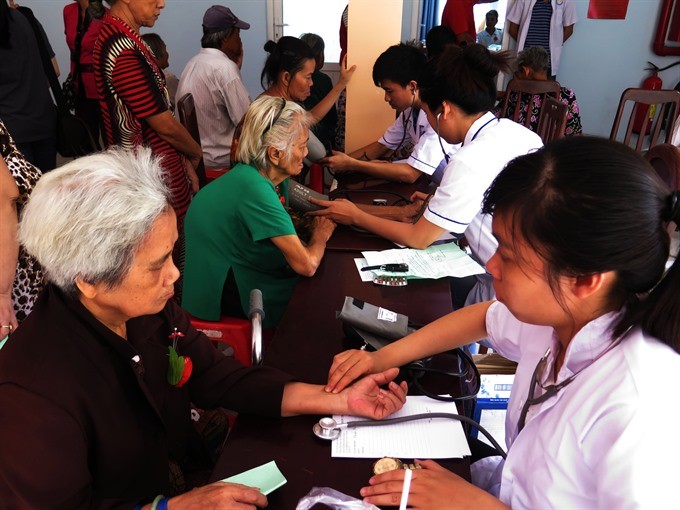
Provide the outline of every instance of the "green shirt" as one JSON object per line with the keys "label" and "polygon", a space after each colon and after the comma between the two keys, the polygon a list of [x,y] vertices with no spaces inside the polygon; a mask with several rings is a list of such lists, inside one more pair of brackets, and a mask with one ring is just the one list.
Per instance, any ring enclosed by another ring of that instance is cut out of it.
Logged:
{"label": "green shirt", "polygon": [[[221,297],[229,269],[233,271],[243,310],[248,311],[250,290],[257,288],[262,291],[265,314],[264,327],[272,327],[278,323],[292,294],[298,275],[290,268],[283,254],[271,241],[272,237],[296,234],[291,218],[284,208],[272,182],[261,174],[253,167],[240,163],[228,172],[199,191],[192,201],[185,220],[186,252],[182,301],[183,307],[191,314],[206,320],[219,320],[221,313]],[[285,198],[288,184],[285,180],[280,187]]]}

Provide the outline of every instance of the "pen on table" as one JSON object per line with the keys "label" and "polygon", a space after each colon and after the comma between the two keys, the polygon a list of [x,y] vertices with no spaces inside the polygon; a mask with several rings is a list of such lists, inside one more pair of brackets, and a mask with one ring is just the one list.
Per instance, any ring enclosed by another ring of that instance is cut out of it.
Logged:
{"label": "pen on table", "polygon": [[413,471],[410,469],[406,469],[405,472],[404,480],[401,497],[400,503],[399,510],[406,510],[407,506],[408,499]]}
{"label": "pen on table", "polygon": [[390,264],[385,264],[370,266],[362,267],[360,271],[377,270],[393,272],[408,272],[409,268],[408,264],[404,263],[392,263]]}

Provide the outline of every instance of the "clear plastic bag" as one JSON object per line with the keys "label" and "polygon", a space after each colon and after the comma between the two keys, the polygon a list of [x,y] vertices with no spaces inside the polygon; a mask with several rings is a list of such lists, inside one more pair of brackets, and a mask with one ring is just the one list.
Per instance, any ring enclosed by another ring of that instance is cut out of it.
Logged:
{"label": "clear plastic bag", "polygon": [[346,495],[334,489],[327,487],[313,487],[308,494],[299,501],[296,510],[308,510],[317,504],[324,504],[335,510],[380,510],[375,506],[364,502]]}

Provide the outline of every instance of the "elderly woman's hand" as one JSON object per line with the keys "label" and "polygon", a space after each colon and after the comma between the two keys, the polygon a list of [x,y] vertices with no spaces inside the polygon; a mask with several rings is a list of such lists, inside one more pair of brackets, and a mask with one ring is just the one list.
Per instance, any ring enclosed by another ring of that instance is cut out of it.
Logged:
{"label": "elderly woman's hand", "polygon": [[169,508],[180,508],[188,510],[199,510],[216,508],[228,510],[265,508],[268,504],[267,499],[258,489],[239,484],[223,482],[216,482],[209,485],[197,488],[191,491],[173,498],[169,502]]}
{"label": "elderly woman's hand", "polygon": [[339,81],[344,87],[348,84],[352,77],[356,69],[356,64],[347,69],[347,55],[345,55],[341,63],[340,68],[340,74]]}
{"label": "elderly woman's hand", "polygon": [[[397,385],[393,380],[400,373],[396,367],[383,372],[366,376],[344,390],[340,395],[346,399],[346,407],[349,414],[378,420],[386,417],[402,408],[406,400],[407,388],[406,382]],[[388,389],[383,389],[384,385]]]}
{"label": "elderly woman's hand", "polygon": [[336,227],[336,223],[331,220],[327,218],[319,217],[315,217],[311,226],[312,232],[312,238],[316,239],[325,243],[329,240],[332,234]]}

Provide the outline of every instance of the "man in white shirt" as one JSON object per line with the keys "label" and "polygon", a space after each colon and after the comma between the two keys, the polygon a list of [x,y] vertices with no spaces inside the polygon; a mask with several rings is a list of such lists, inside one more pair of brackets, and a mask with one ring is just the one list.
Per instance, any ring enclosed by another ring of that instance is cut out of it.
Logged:
{"label": "man in white shirt", "polygon": [[495,10],[491,10],[486,13],[486,25],[485,29],[477,33],[476,42],[488,48],[492,45],[496,45],[500,46],[502,43],[502,30],[496,28],[498,21],[498,12]]}
{"label": "man in white shirt", "polygon": [[230,166],[231,146],[235,128],[243,117],[251,101],[250,97],[243,83],[240,71],[243,55],[243,48],[239,31],[249,29],[250,25],[242,21],[227,7],[216,5],[206,10],[203,20],[203,36],[201,40],[202,50],[188,62],[181,76],[177,92],[177,100],[188,93],[192,94],[195,105],[205,166],[210,170],[227,170]]}

